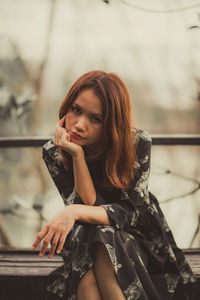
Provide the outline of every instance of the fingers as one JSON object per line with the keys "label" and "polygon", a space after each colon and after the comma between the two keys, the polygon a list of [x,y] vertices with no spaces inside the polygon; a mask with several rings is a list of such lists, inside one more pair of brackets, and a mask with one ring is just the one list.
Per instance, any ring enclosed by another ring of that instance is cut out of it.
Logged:
{"label": "fingers", "polygon": [[66,139],[69,143],[70,141],[70,134],[66,132]]}
{"label": "fingers", "polygon": [[66,142],[70,142],[70,137],[69,133],[65,132],[63,132],[60,139],[60,146],[67,146]]}
{"label": "fingers", "polygon": [[[68,206],[68,210],[67,208],[65,208],[58,213],[44,228],[37,236],[35,241],[33,244],[32,249],[35,249],[42,240],[43,240],[42,246],[40,251],[39,256],[43,256],[45,253],[50,242],[51,242],[51,248],[49,252],[49,258],[53,257],[54,253],[55,255],[55,251],[59,254],[64,245],[66,237],[73,226],[74,226],[75,220],[73,215]],[[57,247],[57,252],[56,250]]]}
{"label": "fingers", "polygon": [[36,239],[33,244],[32,246],[32,250],[34,250],[39,244],[46,234],[47,234],[48,230],[47,226],[45,226],[45,228],[40,232],[39,233],[36,238]]}
{"label": "fingers", "polygon": [[50,242],[51,241],[54,234],[54,233],[55,232],[50,229],[48,233],[45,237],[43,241],[42,247],[41,247],[39,255],[40,256],[42,257],[45,253]]}
{"label": "fingers", "polygon": [[65,116],[62,118],[61,119],[58,123],[58,125],[62,127],[65,121],[66,116]]}
{"label": "fingers", "polygon": [[54,237],[54,232],[50,227],[50,230],[48,225],[46,225],[44,229],[38,234],[35,241],[32,246],[32,250],[33,250],[38,246],[42,239],[43,239],[43,243],[41,248],[40,251],[39,256],[41,256],[42,257],[45,253],[49,244],[52,239],[53,235]]}
{"label": "fingers", "polygon": [[55,252],[57,245],[59,241],[60,234],[58,233],[56,233],[53,238],[50,251],[48,257],[51,258],[52,258]]}
{"label": "fingers", "polygon": [[[40,250],[39,256],[42,257],[45,253],[50,242],[52,241],[51,246],[51,248],[48,257],[51,258],[52,258],[55,253],[55,251],[58,253],[60,253],[64,245],[67,234],[67,230],[62,228],[57,227],[55,228],[50,228],[49,229],[48,224],[38,235],[34,243],[33,242],[32,250],[33,250],[38,246],[42,239],[44,239],[43,242],[42,246]],[[56,250],[57,247],[57,251]]]}
{"label": "fingers", "polygon": [[58,146],[62,146],[63,143],[71,141],[70,140],[70,135],[62,128],[58,129],[60,128],[57,128],[53,139],[53,143]]}
{"label": "fingers", "polygon": [[67,133],[66,129],[61,126],[64,122],[65,118],[64,116],[56,126],[55,135],[54,133],[53,143],[57,146],[61,146],[63,140],[65,143],[66,141],[70,141],[70,136],[68,132]]}
{"label": "fingers", "polygon": [[60,127],[60,126],[57,125],[56,128],[54,136],[53,141],[55,145],[59,145],[59,143],[61,139],[63,132],[64,130],[65,132],[65,129]]}
{"label": "fingers", "polygon": [[59,254],[61,251],[64,245],[66,239],[67,233],[68,232],[63,232],[60,237],[60,239],[58,247],[56,252]]}

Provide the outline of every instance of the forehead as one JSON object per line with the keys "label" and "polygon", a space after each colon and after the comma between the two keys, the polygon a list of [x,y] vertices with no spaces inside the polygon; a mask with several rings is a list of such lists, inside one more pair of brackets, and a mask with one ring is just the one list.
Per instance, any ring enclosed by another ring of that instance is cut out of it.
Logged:
{"label": "forehead", "polygon": [[90,113],[97,114],[102,114],[102,104],[100,98],[96,95],[92,89],[86,89],[88,90],[83,90],[78,96],[75,100],[74,103],[80,106],[85,110]]}

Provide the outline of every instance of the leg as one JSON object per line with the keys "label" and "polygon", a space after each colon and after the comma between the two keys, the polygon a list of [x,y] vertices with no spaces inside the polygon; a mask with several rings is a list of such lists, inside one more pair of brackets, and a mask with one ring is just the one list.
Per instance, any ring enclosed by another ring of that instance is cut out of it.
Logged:
{"label": "leg", "polygon": [[97,244],[96,259],[94,267],[94,272],[101,296],[103,300],[126,300],[126,298],[117,281],[115,271],[112,263],[109,256],[108,252],[106,248],[103,244],[98,242]]}
{"label": "leg", "polygon": [[77,294],[77,300],[101,300],[101,298],[99,292],[94,274],[92,267],[83,277],[80,282],[78,287]]}

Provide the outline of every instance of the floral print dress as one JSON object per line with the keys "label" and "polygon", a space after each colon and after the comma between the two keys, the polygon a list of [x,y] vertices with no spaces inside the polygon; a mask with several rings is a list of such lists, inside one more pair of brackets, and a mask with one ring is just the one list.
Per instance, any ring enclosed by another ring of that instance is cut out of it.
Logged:
{"label": "floral print dress", "polygon": [[[189,300],[193,299],[193,292],[196,280],[182,252],[177,246],[156,198],[148,190],[148,182],[150,170],[150,160],[151,138],[146,131],[139,129],[134,129],[134,142],[136,147],[137,161],[135,165],[135,178],[130,189],[126,190],[113,189],[109,190],[97,189],[97,197],[95,205],[104,207],[110,220],[110,226],[89,224],[77,222],[68,235],[61,254],[65,263],[49,277],[49,282],[47,286],[47,299],[56,299],[75,300],[78,285],[81,279],[95,263],[96,242],[100,242],[105,245],[115,270],[118,282],[125,295],[127,300],[163,300],[174,299]],[[77,203],[83,204],[81,200],[76,193],[74,186],[73,174],[65,170],[57,148],[51,140],[43,146],[43,158],[66,206]],[[88,165],[92,176],[99,172],[94,165]]]}

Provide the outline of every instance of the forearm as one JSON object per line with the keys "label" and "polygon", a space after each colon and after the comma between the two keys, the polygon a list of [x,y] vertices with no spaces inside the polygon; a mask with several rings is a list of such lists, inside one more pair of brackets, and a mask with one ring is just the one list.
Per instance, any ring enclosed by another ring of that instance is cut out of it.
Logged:
{"label": "forearm", "polygon": [[83,202],[87,205],[94,205],[94,204],[96,200],[96,191],[87,165],[85,160],[84,153],[81,153],[77,156],[73,157],[73,163],[74,181],[75,189],[77,193]]}
{"label": "forearm", "polygon": [[93,206],[77,204],[76,204],[68,206],[70,207],[68,208],[71,209],[71,213],[73,214],[74,218],[76,221],[80,221],[86,223],[93,224],[97,224],[110,225],[110,222],[106,211],[103,207],[97,206]]}

